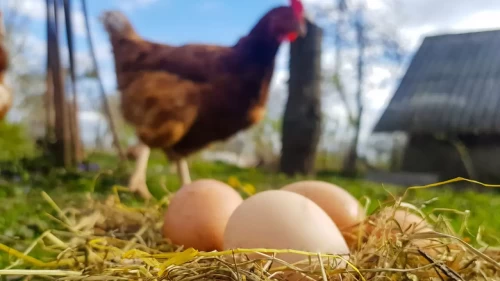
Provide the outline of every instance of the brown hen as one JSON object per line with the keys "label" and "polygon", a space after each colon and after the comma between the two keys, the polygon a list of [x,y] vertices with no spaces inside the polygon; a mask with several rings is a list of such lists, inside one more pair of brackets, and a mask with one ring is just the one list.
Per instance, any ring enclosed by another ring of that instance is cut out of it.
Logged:
{"label": "brown hen", "polygon": [[302,5],[299,0],[291,0],[291,6],[283,6],[272,9],[261,18],[248,35],[242,38],[233,46],[221,46],[201,44],[190,44],[179,46],[173,46],[146,40],[140,37],[122,13],[114,11],[104,13],[101,19],[109,35],[113,49],[118,88],[121,93],[121,109],[126,120],[135,127],[137,135],[141,142],[138,150],[136,168],[130,179],[129,188],[140,193],[144,197],[150,197],[145,180],[150,148],[162,149],[170,160],[175,161],[182,184],[190,183],[190,176],[185,158],[191,154],[200,150],[215,141],[222,141],[260,121],[264,117],[270,82],[273,74],[275,58],[281,42],[292,41],[306,32]]}
{"label": "brown hen", "polygon": [[0,121],[4,119],[12,105],[12,95],[11,90],[5,83],[5,76],[8,69],[8,56],[7,51],[4,45],[5,30],[2,13],[0,11]]}

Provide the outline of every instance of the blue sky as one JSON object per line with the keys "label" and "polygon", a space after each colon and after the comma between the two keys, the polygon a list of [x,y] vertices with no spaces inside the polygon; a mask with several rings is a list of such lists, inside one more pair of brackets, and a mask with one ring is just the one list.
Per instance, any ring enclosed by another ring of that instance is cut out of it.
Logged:
{"label": "blue sky", "polygon": [[[92,20],[97,21],[98,16],[105,10],[114,9],[119,9],[125,12],[134,25],[143,36],[153,38],[159,41],[171,42],[175,44],[197,41],[204,42],[212,42],[222,44],[229,44],[248,31],[264,12],[275,6],[286,3],[282,0],[260,0],[246,1],[222,0],[193,0],[185,1],[163,0],[128,0],[123,1],[117,0],[106,1],[88,0],[87,3]],[[34,31],[44,38],[44,26],[36,24],[44,22],[41,17],[34,20]],[[80,8],[79,1],[75,1],[75,10]],[[45,2],[41,0],[28,0],[32,2]],[[102,29],[93,32],[102,32]]]}
{"label": "blue sky", "polygon": [[[240,37],[246,34],[264,13],[273,7],[288,3],[284,0],[260,0],[246,1],[222,0],[191,0],[187,1],[169,0],[111,0],[105,1],[87,0],[92,30],[99,61],[99,65],[102,70],[108,92],[113,90],[114,83],[111,78],[112,66],[111,51],[107,37],[98,19],[99,15],[105,10],[118,9],[125,13],[141,36],[156,41],[172,44],[197,43],[209,43],[226,45],[233,44]],[[35,40],[43,45],[46,37],[45,24],[45,0],[24,0],[24,5],[17,8],[31,21],[30,30]],[[84,56],[88,51],[84,33],[80,1],[74,1],[73,12],[76,34],[76,50]],[[13,3],[17,0],[4,0]],[[45,46],[38,46],[44,50]],[[43,54],[45,50],[38,52]],[[7,8],[11,4],[7,3]]]}
{"label": "blue sky", "polygon": [[[259,19],[261,15],[274,6],[285,3],[284,1],[272,0],[239,1],[229,0],[213,0],[209,1],[203,0],[175,1],[169,0],[158,0],[142,7],[136,7],[133,12],[127,6],[124,10],[139,31],[143,36],[153,38],[160,41],[171,42],[175,44],[198,41],[203,42],[212,42],[220,44],[231,44],[240,36],[247,32],[255,22]],[[89,1],[91,14],[96,16],[104,10],[117,8],[116,1]]]}
{"label": "blue sky", "polygon": [[[231,44],[238,37],[246,33],[262,14],[272,7],[284,3],[284,1],[274,0],[237,1],[231,0],[197,0],[181,1],[165,0],[147,1],[143,0],[127,1],[121,6],[119,1],[88,1],[89,13],[95,18],[103,11],[109,9],[122,9],[142,35],[159,41],[170,42],[177,44],[196,41],[203,42],[212,42],[220,44]],[[128,4],[126,3],[138,2],[140,4]]]}

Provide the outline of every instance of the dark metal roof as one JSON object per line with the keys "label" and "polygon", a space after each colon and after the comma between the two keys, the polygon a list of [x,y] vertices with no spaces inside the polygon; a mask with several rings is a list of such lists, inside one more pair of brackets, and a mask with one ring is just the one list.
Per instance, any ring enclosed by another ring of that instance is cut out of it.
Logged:
{"label": "dark metal roof", "polygon": [[500,133],[500,30],[495,30],[470,33],[442,35],[426,37],[423,41],[387,108],[374,128],[374,132],[392,132],[397,131],[419,133]]}

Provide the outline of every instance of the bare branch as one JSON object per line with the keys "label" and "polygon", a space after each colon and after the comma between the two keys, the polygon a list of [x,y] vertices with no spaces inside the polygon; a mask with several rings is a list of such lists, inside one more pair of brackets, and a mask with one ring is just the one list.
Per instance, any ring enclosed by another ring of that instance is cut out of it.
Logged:
{"label": "bare branch", "polygon": [[339,0],[337,8],[338,15],[338,19],[335,25],[335,30],[334,28],[335,36],[335,66],[333,78],[333,84],[340,97],[343,104],[347,112],[348,118],[350,124],[354,124],[355,120],[355,115],[353,110],[349,103],[346,91],[342,80],[341,73],[341,67],[343,64],[343,49],[342,44],[343,40],[342,36],[343,28],[345,24],[345,14],[347,10],[347,4],[345,0]]}
{"label": "bare branch", "polygon": [[121,160],[126,160],[126,156],[121,146],[113,117],[111,110],[99,72],[98,67],[96,55],[94,50],[94,46],[91,33],[88,14],[86,0],[81,0],[85,21],[85,26],[87,34],[88,45],[90,50],[95,72],[99,86],[102,99],[108,120],[109,124],[113,137],[113,143],[118,153]]}

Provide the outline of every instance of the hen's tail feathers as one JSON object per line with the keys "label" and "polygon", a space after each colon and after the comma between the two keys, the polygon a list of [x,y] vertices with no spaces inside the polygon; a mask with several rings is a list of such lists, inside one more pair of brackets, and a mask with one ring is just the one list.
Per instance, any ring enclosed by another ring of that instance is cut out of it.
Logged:
{"label": "hen's tail feathers", "polygon": [[5,35],[5,27],[2,13],[0,10],[0,121],[3,120],[12,105],[12,94],[10,90],[4,83],[4,79],[7,68],[7,54],[4,46],[3,46]]}
{"label": "hen's tail feathers", "polygon": [[127,38],[135,37],[139,37],[135,31],[130,22],[124,14],[118,11],[107,11],[100,16],[100,20],[111,37],[129,37]]}

